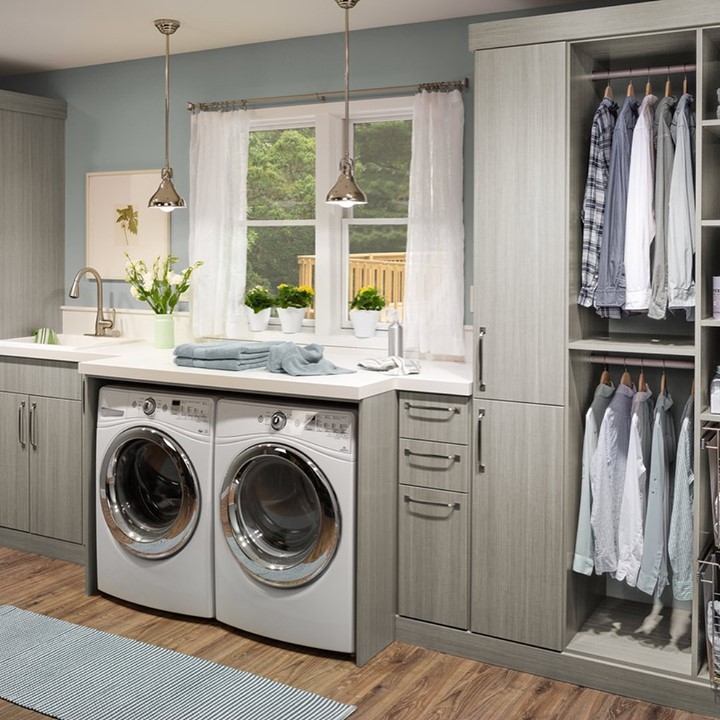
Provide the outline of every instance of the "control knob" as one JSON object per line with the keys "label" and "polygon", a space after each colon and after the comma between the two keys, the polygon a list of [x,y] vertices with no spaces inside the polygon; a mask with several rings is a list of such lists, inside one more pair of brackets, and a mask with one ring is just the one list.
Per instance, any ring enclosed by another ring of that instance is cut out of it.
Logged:
{"label": "control knob", "polygon": [[271,428],[277,431],[281,430],[285,427],[287,420],[286,415],[281,411],[276,411],[271,417]]}
{"label": "control knob", "polygon": [[145,415],[150,416],[155,412],[156,408],[156,401],[151,397],[149,397],[144,400],[142,405],[142,409]]}

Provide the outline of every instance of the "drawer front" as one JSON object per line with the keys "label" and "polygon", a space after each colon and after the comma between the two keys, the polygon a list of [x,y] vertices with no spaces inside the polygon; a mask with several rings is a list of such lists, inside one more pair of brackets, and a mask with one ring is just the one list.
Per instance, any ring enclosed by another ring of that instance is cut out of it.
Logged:
{"label": "drawer front", "polygon": [[399,486],[399,538],[398,613],[403,616],[463,629],[468,629],[468,525],[469,511],[467,495],[407,486]]}
{"label": "drawer front", "polygon": [[412,393],[399,393],[400,411],[399,433],[401,437],[459,444],[468,444],[469,432],[469,398],[457,396],[447,396],[434,394]]}
{"label": "drawer front", "polygon": [[468,446],[404,439],[399,440],[399,482],[402,484],[450,491],[467,492],[469,485],[469,450]]}
{"label": "drawer front", "polygon": [[0,390],[5,391],[41,396],[75,400],[81,399],[81,377],[78,371],[77,363],[71,363],[32,359],[19,359],[3,357],[0,361]]}

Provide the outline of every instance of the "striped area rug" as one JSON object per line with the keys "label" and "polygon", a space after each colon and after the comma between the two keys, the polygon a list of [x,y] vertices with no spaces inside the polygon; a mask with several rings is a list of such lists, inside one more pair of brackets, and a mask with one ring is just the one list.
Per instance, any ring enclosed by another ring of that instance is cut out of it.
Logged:
{"label": "striped area rug", "polygon": [[243,671],[166,649],[5,605],[0,605],[0,697],[10,702],[61,720],[341,720],[350,716],[356,708]]}

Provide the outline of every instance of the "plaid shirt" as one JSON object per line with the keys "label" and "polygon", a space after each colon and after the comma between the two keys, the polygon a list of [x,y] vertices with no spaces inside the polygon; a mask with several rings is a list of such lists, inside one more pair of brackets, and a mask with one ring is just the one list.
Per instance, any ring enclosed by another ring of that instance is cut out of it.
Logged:
{"label": "plaid shirt", "polygon": [[598,270],[605,211],[605,196],[609,172],[612,138],[619,106],[610,98],[603,98],[595,113],[592,123],[587,177],[581,217],[583,224],[583,239],[581,273],[581,288],[577,299],[578,304],[587,307],[593,306],[598,282]]}

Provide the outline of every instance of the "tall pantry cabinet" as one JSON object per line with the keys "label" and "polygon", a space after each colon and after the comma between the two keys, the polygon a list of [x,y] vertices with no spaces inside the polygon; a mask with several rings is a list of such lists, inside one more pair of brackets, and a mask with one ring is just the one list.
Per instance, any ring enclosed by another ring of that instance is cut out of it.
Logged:
{"label": "tall pantry cabinet", "polygon": [[[718,418],[708,412],[708,385],[720,358],[720,321],[712,320],[712,277],[720,274],[720,125],[717,114],[720,85],[720,7],[715,0],[657,0],[626,5],[477,23],[469,27],[469,45],[475,56],[475,214],[474,319],[476,343],[471,477],[470,630],[465,632],[401,619],[396,624],[398,638],[498,664],[620,694],[720,717],[708,672],[702,587],[694,578],[692,602],[675,600],[667,590],[658,605],[661,622],[647,636],[641,629],[654,604],[651,597],[603,575],[585,576],[572,571],[579,505],[584,418],[606,362],[616,385],[626,364],[636,383],[641,363],[650,389],[657,395],[663,371],[673,400],[676,429],[686,399],[694,391],[694,494],[692,548],[694,562],[700,561],[711,538],[710,487],[707,457],[701,447],[702,427]],[[663,97],[667,79],[678,98],[685,82],[696,100],[695,318],[605,320],[577,303],[582,247],[581,209],[587,172],[591,123],[611,73],[615,100],[621,105],[631,82],[640,101],[651,69],[653,94]],[[691,618],[674,637],[673,618]]]}

